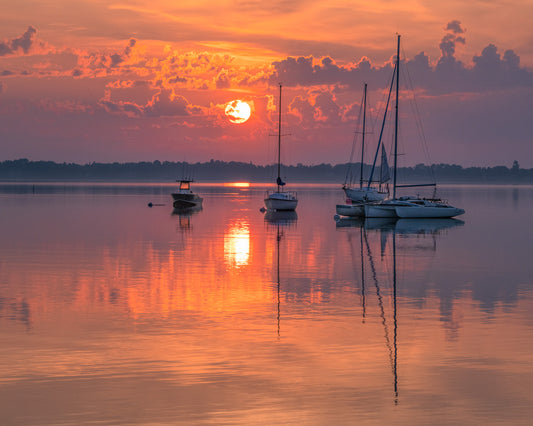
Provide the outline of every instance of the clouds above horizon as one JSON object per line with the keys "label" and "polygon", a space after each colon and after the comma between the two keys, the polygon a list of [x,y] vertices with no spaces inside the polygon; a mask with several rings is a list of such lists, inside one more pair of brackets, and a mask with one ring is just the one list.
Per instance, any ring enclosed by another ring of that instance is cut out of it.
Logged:
{"label": "clouds above horizon", "polygon": [[[384,62],[365,56],[349,61],[332,56],[289,56],[270,62],[244,60],[238,56],[209,50],[195,51],[169,45],[156,49],[146,41],[135,37],[122,41],[121,46],[87,49],[70,46],[53,46],[37,37],[37,29],[30,26],[20,36],[0,41],[0,122],[3,138],[18,140],[37,136],[33,133],[24,136],[24,126],[15,125],[16,121],[30,119],[51,131],[45,121],[54,113],[67,128],[70,122],[79,124],[78,116],[91,116],[91,120],[102,124],[86,131],[89,138],[104,139],[97,131],[106,129],[117,138],[129,138],[132,142],[129,159],[141,159],[150,150],[142,146],[149,131],[168,142],[159,142],[161,155],[175,154],[183,149],[183,141],[198,141],[203,147],[192,149],[200,161],[205,154],[212,158],[260,161],[264,151],[255,149],[246,140],[253,141],[256,146],[264,143],[277,119],[276,104],[277,84],[284,82],[286,124],[291,127],[294,151],[305,149],[300,162],[343,162],[343,156],[327,149],[332,137],[339,151],[351,139],[363,81],[377,95],[384,92],[390,82],[396,45],[395,39],[391,37],[389,57]],[[424,108],[461,124],[464,117],[478,114],[472,108],[485,110],[505,116],[497,107],[503,98],[508,111],[514,98],[524,109],[523,117],[532,105],[529,100],[533,87],[533,71],[522,65],[520,56],[512,48],[500,51],[496,44],[490,42],[467,61],[458,58],[457,52],[467,44],[470,33],[459,20],[452,20],[442,27],[444,33],[436,44],[441,55],[431,58],[424,50],[413,55],[402,52],[402,76],[409,77]],[[466,129],[458,135],[454,126],[447,130],[431,117],[423,119],[430,124],[429,131],[439,128],[438,142],[469,144],[456,162],[462,164],[482,164],[500,160],[495,154],[485,160],[473,159],[472,153],[502,132],[492,126],[499,121],[492,117],[484,125],[478,124],[477,134]],[[223,112],[226,103],[239,97],[255,105],[252,119],[244,126],[230,126]],[[531,153],[528,121],[520,116],[506,119],[514,126],[509,143],[516,148],[516,157]],[[74,143],[71,149],[64,145],[51,151],[65,158],[98,154],[98,161],[105,158],[105,144],[87,149]],[[11,144],[7,155],[30,157],[31,145],[29,141],[24,145]],[[439,160],[450,156],[436,149]],[[72,137],[75,128],[65,133]],[[132,126],[128,121],[141,120]]]}
{"label": "clouds above horizon", "polygon": [[[533,87],[533,72],[520,65],[520,57],[512,50],[507,50],[501,55],[494,44],[487,45],[480,54],[473,57],[471,64],[466,64],[456,59],[455,54],[457,43],[466,44],[466,37],[456,35],[465,33],[459,21],[451,21],[447,27],[447,31],[440,43],[441,56],[432,64],[431,59],[423,52],[418,53],[411,59],[402,59],[402,67],[407,66],[415,87],[429,94],[451,94],[465,92],[478,92],[521,87]],[[382,87],[392,73],[393,57],[388,63],[374,65],[366,56],[357,63],[339,65],[330,57],[321,58],[305,57],[291,57],[273,63],[276,72],[270,77],[271,84],[281,80],[285,85],[300,86],[339,85],[352,88],[361,86],[363,80],[373,87]],[[392,51],[395,45],[391,43]]]}
{"label": "clouds above horizon", "polygon": [[37,30],[30,25],[27,30],[19,37],[13,39],[0,42],[0,56],[19,55],[29,54],[31,52],[37,51],[42,52],[46,45],[45,43],[36,39]]}

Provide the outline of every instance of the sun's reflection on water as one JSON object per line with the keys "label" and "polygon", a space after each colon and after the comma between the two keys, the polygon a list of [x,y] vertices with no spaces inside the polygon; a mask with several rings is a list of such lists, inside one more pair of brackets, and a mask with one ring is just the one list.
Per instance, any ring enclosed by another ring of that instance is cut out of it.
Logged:
{"label": "sun's reflection on water", "polygon": [[224,258],[227,265],[238,268],[248,265],[250,256],[250,233],[249,224],[246,222],[234,222],[224,236]]}

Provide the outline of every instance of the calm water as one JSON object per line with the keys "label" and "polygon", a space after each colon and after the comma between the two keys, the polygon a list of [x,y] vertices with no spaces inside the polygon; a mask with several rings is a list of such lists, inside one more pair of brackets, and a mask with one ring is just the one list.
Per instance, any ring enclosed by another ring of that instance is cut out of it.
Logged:
{"label": "calm water", "polygon": [[[300,186],[297,215],[270,216],[260,212],[265,187],[240,188],[200,185],[194,188],[205,197],[203,210],[191,213],[173,212],[170,201],[171,185],[1,184],[0,193],[0,413],[2,425],[159,424],[530,424],[533,413],[533,225],[533,187],[443,187],[440,194],[468,211],[460,220],[334,222],[335,204],[343,200],[339,186]],[[147,207],[148,201],[165,206]]]}

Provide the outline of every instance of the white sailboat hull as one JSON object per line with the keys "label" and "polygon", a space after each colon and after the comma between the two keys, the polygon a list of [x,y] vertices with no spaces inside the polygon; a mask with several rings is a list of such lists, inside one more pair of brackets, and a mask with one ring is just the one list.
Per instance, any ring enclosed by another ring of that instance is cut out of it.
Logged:
{"label": "white sailboat hull", "polygon": [[381,201],[385,199],[388,194],[384,192],[380,192],[375,188],[349,188],[345,187],[344,191],[347,197],[354,202],[372,202]]}
{"label": "white sailboat hull", "polygon": [[269,194],[264,200],[266,208],[269,210],[288,211],[292,211],[296,209],[298,202],[295,194],[291,192],[275,192]]}

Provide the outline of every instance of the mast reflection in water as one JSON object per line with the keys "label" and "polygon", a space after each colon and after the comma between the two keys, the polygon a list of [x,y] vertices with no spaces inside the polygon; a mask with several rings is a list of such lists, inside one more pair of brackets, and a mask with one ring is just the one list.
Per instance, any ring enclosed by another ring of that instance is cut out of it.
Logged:
{"label": "mast reflection in water", "polygon": [[97,191],[79,184],[61,191],[3,191],[0,183],[0,339],[0,408],[3,424],[302,424],[433,424],[528,424],[533,414],[533,364],[530,357],[533,352],[533,286],[530,257],[533,228],[528,226],[533,208],[533,187],[447,187],[443,196],[456,200],[468,211],[462,220],[333,221],[334,207],[341,195],[337,185],[300,185],[298,214],[260,214],[265,187],[253,184],[246,188],[197,185],[205,200],[200,212],[172,211],[167,200],[173,185],[100,185]]}
{"label": "mast reflection in water", "polygon": [[[463,225],[463,221],[455,219],[406,219],[384,218],[336,218],[336,228],[350,228],[359,229],[359,240],[360,274],[361,299],[363,323],[365,323],[366,311],[365,265],[369,264],[372,279],[374,286],[380,312],[380,316],[383,326],[386,345],[388,349],[393,378],[394,398],[395,405],[399,402],[398,381],[398,320],[397,297],[397,246],[396,242],[397,234],[401,234],[403,238],[430,239],[433,243],[429,249],[436,250],[436,236],[440,234],[447,229]],[[380,245],[381,259],[385,256],[387,238],[392,237],[391,251],[392,265],[392,275],[389,279],[392,284],[390,294],[392,302],[392,343],[388,324],[383,292],[378,279],[379,274],[377,270],[368,237],[368,233],[378,233],[380,238]],[[349,232],[348,237],[352,251],[352,257],[356,257],[352,236]]]}

